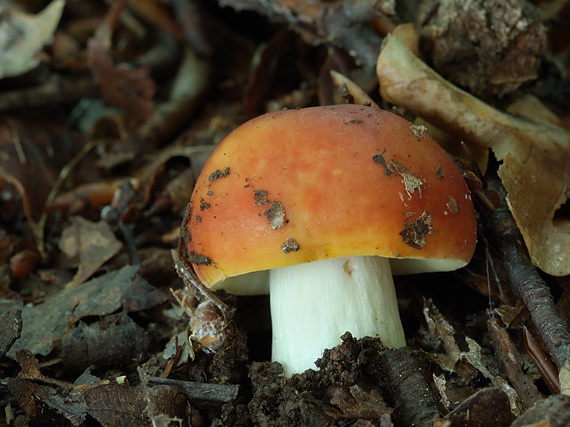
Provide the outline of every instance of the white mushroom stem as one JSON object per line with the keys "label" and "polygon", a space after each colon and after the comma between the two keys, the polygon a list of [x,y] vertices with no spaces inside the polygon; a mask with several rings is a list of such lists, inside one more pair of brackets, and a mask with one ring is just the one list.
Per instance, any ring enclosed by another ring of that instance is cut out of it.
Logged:
{"label": "white mushroom stem", "polygon": [[406,345],[405,338],[399,315],[395,289],[388,259],[375,256],[363,256],[328,259],[270,270],[270,302],[273,334],[272,349],[272,360],[280,362],[287,377],[315,367],[314,362],[322,356],[324,349],[333,347],[341,343],[340,337],[348,330],[356,339],[368,336],[380,338],[385,346],[402,347]]}

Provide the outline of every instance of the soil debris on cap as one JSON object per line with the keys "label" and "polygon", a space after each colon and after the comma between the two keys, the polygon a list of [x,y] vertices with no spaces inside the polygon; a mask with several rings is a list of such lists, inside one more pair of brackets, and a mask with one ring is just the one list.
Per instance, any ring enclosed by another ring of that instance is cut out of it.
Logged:
{"label": "soil debris on cap", "polygon": [[258,206],[261,206],[270,203],[270,200],[266,197],[268,193],[267,191],[263,190],[254,190],[254,204]]}
{"label": "soil debris on cap", "polygon": [[211,260],[211,259],[201,254],[199,254],[193,251],[191,251],[188,255],[188,257],[191,263],[198,265],[210,265],[212,261]]}
{"label": "soil debris on cap", "polygon": [[211,207],[211,204],[207,202],[202,198],[200,200],[200,210],[202,211]]}
{"label": "soil debris on cap", "polygon": [[445,177],[445,175],[442,169],[441,165],[438,164],[436,171],[436,174],[439,179],[440,177],[440,179]]}
{"label": "soil debris on cap", "polygon": [[268,223],[273,230],[283,227],[286,222],[285,217],[285,213],[282,204],[278,201],[274,201],[272,205],[262,213],[268,218]]}
{"label": "soil debris on cap", "polygon": [[404,183],[405,189],[408,195],[408,199],[411,200],[412,195],[417,188],[420,196],[422,191],[423,183],[420,179],[413,175],[411,171],[406,168],[405,166],[392,158],[390,162],[398,174],[402,175],[402,182]]}
{"label": "soil debris on cap", "polygon": [[299,244],[297,243],[295,239],[289,238],[287,238],[285,242],[282,244],[281,249],[285,254],[287,254],[291,252],[295,252],[299,250],[300,248]]}
{"label": "soil debris on cap", "polygon": [[383,155],[379,154],[377,154],[372,157],[372,158],[374,162],[382,164],[384,168],[384,174],[388,176],[392,174],[393,170],[391,166],[387,165]]}
{"label": "soil debris on cap", "polygon": [[425,211],[412,223],[405,223],[405,229],[399,233],[402,237],[403,241],[410,246],[416,249],[421,250],[426,243],[426,236],[429,234],[433,234],[433,230],[431,226],[431,216]]}
{"label": "soil debris on cap", "polygon": [[457,202],[453,196],[449,195],[449,201],[446,205],[447,207],[453,215],[458,213],[460,211],[461,207]]}
{"label": "soil debris on cap", "polygon": [[210,182],[212,182],[220,178],[226,177],[230,172],[230,167],[226,167],[223,172],[219,169],[218,169],[211,174],[209,175],[208,180]]}
{"label": "soil debris on cap", "polygon": [[427,128],[425,126],[421,125],[412,125],[410,128],[415,137],[419,140],[418,141],[424,136],[424,134],[427,130]]}

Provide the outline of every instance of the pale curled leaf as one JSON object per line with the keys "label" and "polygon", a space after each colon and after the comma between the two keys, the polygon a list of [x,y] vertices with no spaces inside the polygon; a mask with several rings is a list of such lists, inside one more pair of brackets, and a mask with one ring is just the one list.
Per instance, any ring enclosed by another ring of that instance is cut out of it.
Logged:
{"label": "pale curled leaf", "polygon": [[510,209],[522,233],[533,263],[548,274],[562,276],[570,274],[570,221],[566,219],[554,219],[555,213],[567,199],[570,182],[570,132],[549,123],[538,123],[516,117],[495,109],[445,80],[414,55],[396,37],[387,36],[377,63],[377,72],[380,82],[380,90],[383,98],[425,119],[439,127],[462,138],[469,143],[479,148],[491,148],[497,158],[502,164],[499,169],[499,175],[508,193],[507,200]]}
{"label": "pale curled leaf", "polygon": [[363,105],[367,105],[379,108],[379,107],[365,91],[353,81],[341,73],[334,70],[331,70],[330,74],[333,81],[338,90],[345,87],[348,92],[353,96],[355,104]]}
{"label": "pale curled leaf", "polygon": [[51,38],[60,20],[65,4],[65,0],[55,0],[37,15],[29,15],[14,9],[10,10],[1,17],[0,26],[0,50],[2,54],[0,58],[0,78],[17,76],[33,69],[41,62],[38,53]]}

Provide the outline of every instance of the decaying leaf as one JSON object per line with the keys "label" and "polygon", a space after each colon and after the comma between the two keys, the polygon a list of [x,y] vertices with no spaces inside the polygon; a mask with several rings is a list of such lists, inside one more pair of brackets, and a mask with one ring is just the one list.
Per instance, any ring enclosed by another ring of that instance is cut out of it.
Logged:
{"label": "decaying leaf", "polygon": [[21,310],[20,308],[13,308],[0,313],[0,357],[3,357],[12,345],[20,336],[22,327]]}
{"label": "decaying leaf", "polygon": [[444,2],[425,0],[419,8],[417,20],[423,49],[428,53],[435,69],[449,80],[462,87],[469,88],[470,92],[478,96],[487,96],[491,94],[504,94],[512,92],[524,83],[536,79],[538,70],[546,45],[546,27],[539,18],[537,9],[529,2],[522,1],[506,2],[499,0],[474,1],[458,0],[451,0]]}
{"label": "decaying leaf", "polygon": [[[87,413],[103,425],[130,425],[137,426],[150,425],[148,414],[152,417],[162,414],[169,416],[167,421],[182,420],[185,416],[187,404],[184,394],[172,387],[162,386],[146,389],[141,386],[129,387],[112,384],[103,384],[86,390],[81,394]],[[152,406],[152,414],[148,413],[147,406]]]}
{"label": "decaying leaf", "polygon": [[121,307],[124,296],[136,277],[137,267],[131,266],[126,266],[121,269],[98,277],[78,287],[66,288],[52,298],[47,299],[44,303],[33,306],[27,304],[22,310],[22,319],[23,325],[20,338],[16,341],[7,354],[11,358],[15,357],[17,351],[21,349],[28,349],[32,354],[47,355],[51,352],[57,343],[61,343],[62,336],[69,326],[86,316],[102,316],[112,313]]}
{"label": "decaying leaf", "polygon": [[146,359],[146,354],[150,346],[150,337],[143,328],[135,323],[124,311],[120,313],[106,316],[99,321],[90,324],[80,321],[77,327],[65,334],[62,339],[62,358],[64,366],[67,372],[81,372],[84,366],[111,367],[121,367],[125,368],[133,364],[133,362],[140,363]]}
{"label": "decaying leaf", "polygon": [[518,417],[522,412],[521,400],[517,393],[506,380],[492,373],[489,369],[481,353],[481,346],[474,340],[466,336],[465,341],[468,347],[468,351],[462,351],[457,342],[455,336],[455,330],[451,324],[430,300],[424,301],[424,316],[430,332],[432,336],[438,337],[442,340],[445,354],[432,354],[431,357],[438,362],[442,369],[453,372],[458,362],[465,361],[491,382],[493,386],[500,390],[508,396],[511,412]]}
{"label": "decaying leaf", "polygon": [[105,222],[93,223],[81,217],[77,216],[69,227],[63,230],[60,243],[60,248],[70,257],[79,256],[79,267],[77,272],[73,279],[67,286],[74,286],[83,282],[87,279],[102,265],[116,254],[120,249],[122,245],[116,238],[110,228],[109,224]]}
{"label": "decaying leaf", "polygon": [[58,196],[45,208],[48,210],[67,209],[73,215],[94,210],[111,203],[116,190],[125,182],[125,178],[120,178],[111,182],[107,181],[101,181],[88,183],[79,185],[74,189]]}
{"label": "decaying leaf", "polygon": [[185,288],[176,291],[172,290],[172,294],[180,305],[188,315],[190,320],[189,325],[191,332],[191,339],[200,344],[203,349],[208,353],[213,353],[222,347],[228,334],[229,319],[233,318],[233,311],[211,291],[204,286],[196,277],[191,267],[187,265],[186,261],[179,256],[177,252],[172,252],[176,270],[185,283]]}
{"label": "decaying leaf", "polygon": [[380,82],[380,90],[383,98],[427,120],[437,126],[464,139],[478,148],[491,149],[501,164],[498,173],[508,193],[507,200],[510,209],[522,233],[533,263],[548,274],[562,276],[570,274],[570,220],[566,218],[555,218],[556,213],[568,198],[570,177],[570,132],[550,123],[536,122],[516,117],[495,109],[446,81],[419,59],[395,36],[387,36],[377,63],[377,72]]}
{"label": "decaying leaf", "polygon": [[41,57],[37,54],[53,35],[61,17],[65,3],[65,0],[55,0],[37,15],[29,15],[14,9],[7,11],[2,7],[2,15],[0,19],[0,52],[0,78],[17,76],[33,69],[40,63]]}
{"label": "decaying leaf", "polygon": [[103,22],[94,35],[88,42],[87,54],[92,71],[101,84],[102,97],[110,104],[125,109],[130,116],[141,122],[151,116],[154,110],[154,104],[152,99],[156,91],[156,84],[150,76],[150,71],[145,67],[134,68],[115,63],[110,52],[112,43],[112,29],[125,2],[118,2],[109,12],[107,20]]}

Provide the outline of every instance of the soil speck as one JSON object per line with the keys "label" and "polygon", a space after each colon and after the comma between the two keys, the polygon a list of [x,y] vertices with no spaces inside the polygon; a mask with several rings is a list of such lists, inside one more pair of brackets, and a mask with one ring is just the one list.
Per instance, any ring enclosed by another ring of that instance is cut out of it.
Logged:
{"label": "soil speck", "polygon": [[421,125],[412,125],[410,128],[415,137],[419,140],[418,141],[423,137],[427,130],[427,129],[425,126]]}
{"label": "soil speck", "polygon": [[278,201],[274,201],[272,205],[262,213],[268,218],[268,223],[272,229],[277,229],[282,227],[286,222],[285,217],[285,213],[282,204]]}
{"label": "soil speck", "polygon": [[219,169],[218,169],[211,174],[209,175],[208,180],[210,182],[212,182],[220,178],[226,177],[230,172],[230,168],[228,167],[226,167],[223,172]]}
{"label": "soil speck", "polygon": [[456,200],[450,194],[449,198],[449,202],[446,205],[452,214],[456,214],[460,211],[461,207],[462,206],[458,205]]}
{"label": "soil speck", "polygon": [[431,216],[425,211],[412,223],[405,223],[405,229],[399,233],[405,243],[414,248],[420,250],[426,243],[426,236],[429,234],[433,234],[433,230],[431,226]]}
{"label": "soil speck", "polygon": [[442,169],[441,165],[438,165],[436,171],[436,173],[437,177],[441,179],[445,177],[445,175]]}
{"label": "soil speck", "polygon": [[188,255],[189,261],[194,264],[199,265],[210,265],[212,261],[211,260],[211,259],[201,254],[199,254],[193,251],[191,251]]}
{"label": "soil speck", "polygon": [[393,171],[391,167],[388,165],[387,165],[383,155],[379,154],[376,155],[372,157],[372,158],[374,162],[382,164],[384,168],[384,174],[389,176],[390,175],[391,175]]}
{"label": "soil speck", "polygon": [[294,252],[298,251],[300,248],[299,244],[294,239],[290,238],[289,238],[282,244],[281,249],[285,254],[287,254],[293,251]]}
{"label": "soil speck", "polygon": [[202,198],[200,200],[200,210],[202,211],[211,207],[211,204],[207,202]]}
{"label": "soil speck", "polygon": [[405,166],[394,159],[391,159],[391,164],[399,175],[402,176],[402,181],[404,184],[406,192],[408,195],[408,199],[411,200],[412,195],[415,191],[417,189],[420,196],[422,191],[423,183],[420,179],[413,175],[411,171],[406,168]]}

